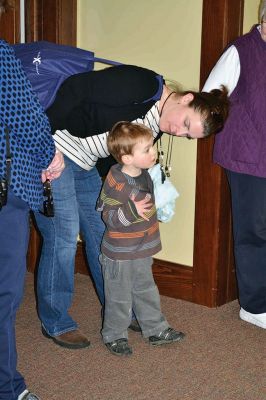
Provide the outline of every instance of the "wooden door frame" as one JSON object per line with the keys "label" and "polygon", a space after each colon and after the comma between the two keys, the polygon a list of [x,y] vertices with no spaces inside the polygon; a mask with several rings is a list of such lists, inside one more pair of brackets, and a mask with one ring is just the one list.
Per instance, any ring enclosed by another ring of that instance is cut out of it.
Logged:
{"label": "wooden door frame", "polygon": [[[51,41],[60,44],[64,44],[76,46],[77,24],[77,0],[25,0],[25,32],[26,42],[44,40]],[[0,33],[0,37],[11,44],[20,42],[20,0],[9,0],[10,5],[5,13],[1,16]]]}
{"label": "wooden door frame", "polygon": [[[233,250],[230,196],[228,184],[224,172],[221,167],[212,163],[212,152],[214,141],[214,136],[208,140],[198,141],[197,158],[196,197],[195,222],[195,237],[193,275],[193,302],[207,305],[212,307],[221,305],[237,297]],[[203,0],[203,7],[200,88],[202,87],[211,69],[227,44],[243,33],[244,0]]]}
{"label": "wooden door frame", "polygon": [[77,28],[77,0],[25,0],[26,28],[26,42],[45,40],[60,44],[71,45],[76,46]]}
{"label": "wooden door frame", "polygon": [[[190,301],[210,307],[215,307],[227,303],[237,297],[234,262],[233,256],[230,201],[230,196],[227,182],[223,170],[212,162],[212,153],[214,137],[199,140],[197,146],[196,188],[195,209],[194,242],[193,267],[188,267],[155,259],[154,266],[154,273],[156,281],[162,294]],[[243,20],[244,0],[203,0],[200,87],[202,87],[211,69],[221,54],[226,45],[234,39],[242,34]]]}
{"label": "wooden door frame", "polygon": [[7,4],[11,4],[6,6],[6,11],[2,14],[0,22],[0,38],[5,40],[9,43],[12,44],[18,42],[19,42],[20,36],[20,4],[19,0],[14,0],[14,1]]}

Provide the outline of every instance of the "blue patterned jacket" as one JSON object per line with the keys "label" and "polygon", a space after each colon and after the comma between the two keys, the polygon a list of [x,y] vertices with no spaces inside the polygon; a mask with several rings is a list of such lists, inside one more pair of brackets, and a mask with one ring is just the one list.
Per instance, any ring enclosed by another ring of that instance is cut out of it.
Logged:
{"label": "blue patterned jacket", "polygon": [[9,129],[11,158],[12,156],[10,187],[14,194],[28,203],[31,209],[38,210],[42,201],[42,194],[41,171],[47,168],[53,158],[55,151],[53,140],[50,131],[50,125],[48,119],[35,94],[21,66],[20,61],[16,59],[13,50],[4,40],[0,40],[0,178],[5,177],[6,171],[6,149],[5,128],[7,125]]}

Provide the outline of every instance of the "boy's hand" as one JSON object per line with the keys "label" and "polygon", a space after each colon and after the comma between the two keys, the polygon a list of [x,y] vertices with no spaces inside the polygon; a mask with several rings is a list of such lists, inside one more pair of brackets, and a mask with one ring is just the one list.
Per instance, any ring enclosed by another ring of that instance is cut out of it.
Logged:
{"label": "boy's hand", "polygon": [[149,221],[149,218],[144,214],[147,212],[151,209],[152,205],[152,204],[150,201],[151,196],[149,195],[145,195],[147,196],[143,199],[139,201],[135,201],[135,196],[132,196],[131,199],[133,202],[136,208],[138,215],[144,219],[144,220]]}

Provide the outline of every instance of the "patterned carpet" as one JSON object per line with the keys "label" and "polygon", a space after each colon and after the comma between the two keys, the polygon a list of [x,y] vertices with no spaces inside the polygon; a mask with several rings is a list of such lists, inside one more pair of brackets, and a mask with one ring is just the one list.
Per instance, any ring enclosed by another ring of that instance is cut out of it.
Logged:
{"label": "patterned carpet", "polygon": [[266,370],[265,355],[266,331],[241,321],[238,316],[239,307],[237,301],[232,302],[217,309],[211,309],[191,303],[161,296],[161,302],[163,311],[172,326],[186,333],[186,339],[182,342],[157,348],[148,345],[138,333],[130,332],[129,339],[134,352],[131,357],[121,359],[109,353],[101,341],[100,330],[101,326],[100,307],[89,277],[77,274],[75,280],[75,298],[71,313],[79,324],[82,331],[88,335],[92,344],[89,349],[79,350],[69,350],[61,348],[42,336],[35,308],[34,279],[32,273],[27,273],[24,301],[17,317],[17,341],[19,357],[19,370],[25,376],[28,386],[44,400],[192,400],[266,400]]}

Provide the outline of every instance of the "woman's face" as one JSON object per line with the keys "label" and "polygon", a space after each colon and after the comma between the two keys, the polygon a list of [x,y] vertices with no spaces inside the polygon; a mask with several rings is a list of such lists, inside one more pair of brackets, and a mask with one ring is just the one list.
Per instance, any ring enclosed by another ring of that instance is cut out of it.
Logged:
{"label": "woman's face", "polygon": [[185,137],[191,139],[203,138],[203,128],[202,119],[201,115],[188,105],[193,99],[193,94],[188,93],[177,100],[173,99],[165,106],[160,119],[160,127],[161,131],[175,136],[181,137]]}

